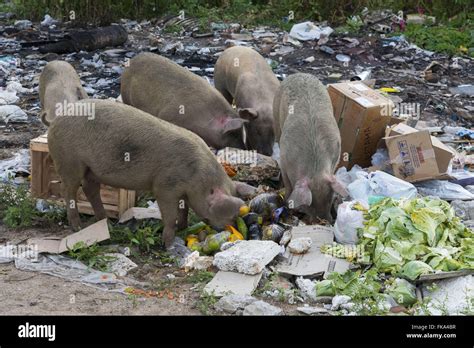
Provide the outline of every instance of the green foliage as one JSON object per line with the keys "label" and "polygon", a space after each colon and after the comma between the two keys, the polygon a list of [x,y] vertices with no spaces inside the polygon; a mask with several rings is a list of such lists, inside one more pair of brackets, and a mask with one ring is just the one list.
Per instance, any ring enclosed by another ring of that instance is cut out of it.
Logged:
{"label": "green foliage", "polygon": [[199,270],[201,271],[196,271],[191,274],[188,278],[188,280],[192,283],[208,283],[213,278],[215,274],[212,272],[207,271],[203,270]]}
{"label": "green foliage", "polygon": [[474,47],[474,25],[467,26],[464,28],[456,28],[454,27],[441,25],[436,26],[411,24],[407,26],[405,33],[406,37],[412,42],[425,49],[433,51],[445,53],[449,55],[456,55],[462,53],[466,53],[465,49],[472,47]]}
{"label": "green foliage", "polygon": [[30,197],[27,185],[16,186],[9,184],[4,184],[0,186],[0,215],[3,219],[3,221],[7,226],[12,228],[23,227],[27,227],[33,225],[35,218],[39,217],[40,213],[35,209],[35,200]]}
{"label": "green foliage", "polygon": [[205,293],[207,292],[202,291],[199,299],[196,304],[196,308],[204,315],[209,315],[212,308],[214,308],[214,305],[217,303],[218,299],[213,293],[211,294]]}
{"label": "green foliage", "polygon": [[12,228],[29,227],[36,223],[45,222],[52,224],[66,221],[66,212],[64,208],[54,203],[48,202],[50,209],[46,212],[39,212],[36,208],[36,200],[30,196],[28,185],[21,185],[17,186],[7,183],[0,185],[0,217],[7,226]]}
{"label": "green foliage", "polygon": [[101,246],[96,243],[88,247],[82,240],[73,245],[68,251],[68,255],[73,258],[84,263],[89,267],[105,272],[109,271],[109,263],[117,258],[109,256],[103,254],[107,251]]}
{"label": "green foliage", "polygon": [[163,226],[160,221],[150,220],[142,220],[134,229],[124,226],[112,226],[110,230],[111,241],[115,243],[124,244],[130,246],[136,246],[141,252],[148,252],[157,247],[162,245],[161,235],[160,233]]}

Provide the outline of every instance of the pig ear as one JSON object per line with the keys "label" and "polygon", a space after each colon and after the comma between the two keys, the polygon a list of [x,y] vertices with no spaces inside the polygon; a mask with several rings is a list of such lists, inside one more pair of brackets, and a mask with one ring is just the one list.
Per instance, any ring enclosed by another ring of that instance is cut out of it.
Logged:
{"label": "pig ear", "polygon": [[251,196],[255,194],[257,190],[256,188],[250,185],[246,184],[242,182],[234,181],[234,184],[238,195],[241,197],[245,198]]}
{"label": "pig ear", "polygon": [[338,181],[336,177],[333,175],[329,176],[326,177],[326,178],[329,182],[330,185],[334,192],[335,192],[344,198],[348,197],[349,195],[348,191],[346,189],[342,183]]}
{"label": "pig ear", "polygon": [[244,120],[240,118],[231,118],[229,117],[225,122],[223,126],[223,132],[226,133],[235,131],[240,129],[243,127],[244,123],[249,122],[246,120]]}
{"label": "pig ear", "polygon": [[310,206],[312,201],[312,195],[307,182],[300,180],[296,184],[288,200],[288,204],[291,209],[295,209],[301,206]]}
{"label": "pig ear", "polygon": [[249,120],[253,120],[257,118],[258,117],[258,113],[256,109],[252,108],[240,108],[242,109],[238,109],[239,116],[243,119]]}

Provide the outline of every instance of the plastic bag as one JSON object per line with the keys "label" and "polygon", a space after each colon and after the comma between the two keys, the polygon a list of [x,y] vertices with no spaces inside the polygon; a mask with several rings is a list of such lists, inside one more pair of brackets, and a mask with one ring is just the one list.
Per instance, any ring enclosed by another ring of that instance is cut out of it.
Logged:
{"label": "plastic bag", "polygon": [[358,201],[352,201],[350,202],[344,202],[338,207],[336,223],[335,224],[335,237],[337,242],[343,244],[356,244],[358,240],[357,231],[358,228],[362,228],[364,219],[362,211],[353,209],[354,204]]}
{"label": "plastic bag", "polygon": [[369,173],[358,173],[359,178],[347,186],[347,189],[352,199],[364,204],[368,206],[368,200],[370,196],[390,197],[395,199],[408,198],[414,198],[417,193],[416,187],[412,184],[381,171],[377,171]]}
{"label": "plastic bag", "polygon": [[415,184],[421,194],[425,196],[436,196],[442,199],[447,200],[470,200],[474,199],[474,195],[465,189],[461,186],[444,180],[429,180],[431,181],[426,181]]}

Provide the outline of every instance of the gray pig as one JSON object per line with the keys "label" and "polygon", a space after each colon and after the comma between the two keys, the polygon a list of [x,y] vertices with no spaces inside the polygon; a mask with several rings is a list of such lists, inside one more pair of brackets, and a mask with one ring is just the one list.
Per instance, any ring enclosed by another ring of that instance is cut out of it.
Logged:
{"label": "gray pig", "polygon": [[62,108],[65,103],[73,103],[77,101],[88,97],[74,68],[68,62],[56,60],[48,63],[44,68],[40,76],[39,83],[39,95],[42,108],[40,116],[43,123],[48,126],[56,116],[57,112]]}
{"label": "gray pig", "polygon": [[130,61],[130,66],[124,70],[121,80],[121,93],[123,102],[149,113],[159,118],[192,131],[202,137],[207,144],[215,148],[219,149],[229,146],[243,149],[245,146],[243,140],[243,124],[246,120],[241,119],[218,91],[202,78],[198,76],[168,59],[152,53],[141,53]]}
{"label": "gray pig", "polygon": [[48,138],[50,154],[55,164],[56,169],[61,178],[64,197],[67,203],[67,213],[70,224],[76,230],[80,228],[80,220],[75,202],[78,188],[82,184],[83,190],[92,206],[97,219],[105,218],[106,214],[100,196],[100,183],[116,187],[134,190],[153,191],[161,211],[164,225],[163,239],[167,248],[172,245],[176,228],[185,228],[187,224],[188,205],[200,216],[208,219],[211,224],[220,227],[231,222],[237,215],[244,201],[234,196],[238,193],[242,195],[253,193],[253,188],[248,185],[231,181],[222,167],[202,139],[190,131],[154,117],[130,106],[106,100],[85,99],[74,104],[75,115],[58,117],[50,125]]}
{"label": "gray pig", "polygon": [[247,142],[250,149],[254,149],[258,152],[268,156],[272,155],[274,139],[273,120],[273,102],[274,96],[280,85],[280,83],[263,57],[253,49],[240,46],[236,46],[225,50],[216,63],[214,72],[216,89],[220,91],[230,104],[235,98],[235,103],[238,108],[240,116],[250,122],[245,125],[247,132]]}
{"label": "gray pig", "polygon": [[280,164],[287,202],[289,207],[300,211],[306,214],[313,223],[317,217],[333,222],[330,212],[334,197],[334,191],[346,196],[344,189],[334,176],[334,172],[339,160],[341,149],[340,133],[333,114],[333,109],[329,95],[324,85],[315,77],[309,74],[298,73],[290,76],[282,82],[281,86],[275,96],[273,107],[275,122],[275,135],[280,147]]}

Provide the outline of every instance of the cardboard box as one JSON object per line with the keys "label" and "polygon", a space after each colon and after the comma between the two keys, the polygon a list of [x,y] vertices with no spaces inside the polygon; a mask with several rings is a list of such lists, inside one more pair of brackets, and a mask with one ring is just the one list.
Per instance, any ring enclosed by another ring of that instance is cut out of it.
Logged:
{"label": "cardboard box", "polygon": [[386,127],[402,121],[399,119],[391,117],[394,104],[391,100],[359,81],[353,82],[339,83],[328,85],[328,90],[332,103],[335,117],[340,130],[342,143],[341,150],[341,159],[338,167],[343,166],[349,169],[355,164],[368,168],[371,164],[371,157],[375,153],[377,144],[384,136]]}
{"label": "cardboard box", "polygon": [[387,129],[385,140],[393,170],[395,176],[409,182],[414,182],[431,179],[451,179],[449,174],[455,152],[449,148],[436,138],[431,136],[429,131],[419,131],[405,124],[397,124]]}

